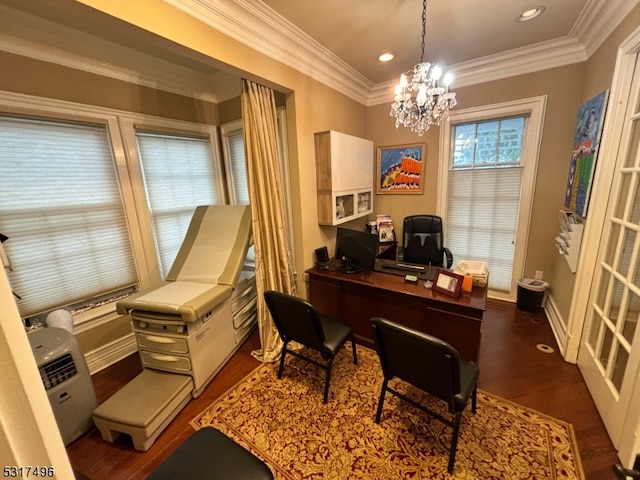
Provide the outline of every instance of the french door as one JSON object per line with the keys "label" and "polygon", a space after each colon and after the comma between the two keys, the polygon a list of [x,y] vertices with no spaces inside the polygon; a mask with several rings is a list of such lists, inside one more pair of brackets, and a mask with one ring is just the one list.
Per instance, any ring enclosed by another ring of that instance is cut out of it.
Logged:
{"label": "french door", "polygon": [[[607,120],[619,126],[610,128],[610,145],[600,159],[611,180],[608,198],[603,187],[591,201],[606,202],[602,224],[598,221],[601,232],[598,249],[587,306],[586,318],[578,354],[578,364],[609,434],[623,461],[627,463],[640,445],[635,434],[639,414],[637,405],[640,400],[638,385],[640,366],[640,303],[640,58],[637,53],[640,46],[640,34],[637,34],[637,46],[625,56],[619,56],[614,90],[619,90],[611,103],[613,118]],[[624,105],[619,110],[615,105]]]}

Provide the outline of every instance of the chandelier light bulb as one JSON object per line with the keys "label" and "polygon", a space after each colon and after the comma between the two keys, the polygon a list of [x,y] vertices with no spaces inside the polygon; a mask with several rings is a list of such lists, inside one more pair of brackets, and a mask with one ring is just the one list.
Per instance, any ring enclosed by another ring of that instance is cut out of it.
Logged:
{"label": "chandelier light bulb", "polygon": [[400,82],[399,86],[403,89],[407,87],[408,81],[407,83],[407,78],[405,74],[402,74],[400,78]]}
{"label": "chandelier light bulb", "polygon": [[431,78],[435,81],[437,82],[440,78],[441,77],[443,72],[442,68],[438,65],[434,65],[434,66],[431,71]]}
{"label": "chandelier light bulb", "polygon": [[453,74],[451,72],[447,72],[444,76],[443,79],[443,83],[445,87],[449,87],[452,83],[454,78]]}
{"label": "chandelier light bulb", "polygon": [[420,106],[424,106],[424,105],[427,101],[427,86],[423,84],[421,85],[420,85],[418,89],[418,93],[416,97],[416,103]]}

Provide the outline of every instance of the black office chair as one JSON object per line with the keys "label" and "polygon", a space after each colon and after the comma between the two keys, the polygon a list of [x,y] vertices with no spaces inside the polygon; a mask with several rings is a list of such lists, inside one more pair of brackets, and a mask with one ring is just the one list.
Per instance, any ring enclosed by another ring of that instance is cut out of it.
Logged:
{"label": "black office chair", "polygon": [[[287,353],[312,363],[326,370],[326,376],[323,401],[327,404],[333,359],[349,339],[352,343],[353,357],[354,364],[357,364],[357,356],[355,340],[351,326],[346,323],[329,316],[318,313],[310,303],[300,298],[275,291],[268,291],[264,293],[265,300],[280,336],[284,343],[281,355],[278,373],[278,378],[282,378],[285,359]],[[292,340],[318,352],[327,363],[324,365],[293,350],[289,350],[287,346]]]}
{"label": "black office chair", "polygon": [[452,252],[443,245],[444,239],[443,223],[441,217],[433,215],[415,215],[405,217],[403,222],[402,259],[405,262],[436,266],[446,268],[451,268],[453,261]]}
{"label": "black office chair", "polygon": [[[379,357],[384,377],[375,419],[376,423],[380,422],[386,392],[390,392],[438,420],[453,428],[453,432],[449,455],[448,472],[453,473],[461,416],[471,398],[472,412],[476,413],[476,398],[479,369],[474,362],[461,359],[457,351],[449,344],[439,339],[379,317],[374,317],[371,321],[375,346]],[[394,376],[448,403],[448,411],[455,417],[450,420],[418,403],[387,385]]]}

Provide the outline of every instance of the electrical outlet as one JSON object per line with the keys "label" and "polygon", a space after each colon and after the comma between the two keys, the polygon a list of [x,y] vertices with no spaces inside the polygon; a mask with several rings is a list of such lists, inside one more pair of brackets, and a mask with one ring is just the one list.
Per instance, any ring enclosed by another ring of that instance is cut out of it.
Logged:
{"label": "electrical outlet", "polygon": [[543,276],[543,271],[535,271],[535,279],[538,280],[542,280]]}

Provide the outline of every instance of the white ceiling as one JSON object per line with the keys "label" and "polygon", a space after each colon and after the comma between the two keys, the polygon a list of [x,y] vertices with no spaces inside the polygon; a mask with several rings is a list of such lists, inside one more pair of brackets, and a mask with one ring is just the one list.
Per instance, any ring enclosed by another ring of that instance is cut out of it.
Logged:
{"label": "white ceiling", "polygon": [[[420,59],[422,2],[417,0],[164,0],[239,41],[299,70],[369,106],[387,101],[401,72],[408,70]],[[456,87],[586,60],[640,0],[430,0],[428,7],[425,60],[443,64],[456,74]],[[74,0],[0,0],[0,49],[170,91],[216,101],[238,94],[239,78],[216,61],[96,11]],[[544,14],[529,22],[515,22],[520,11],[540,5],[547,7]],[[397,55],[388,65],[377,62],[377,56],[388,49]]]}
{"label": "white ceiling", "polygon": [[[362,74],[374,84],[396,79],[401,72],[409,69],[420,60],[422,0],[326,0],[318,1],[262,0],[268,6]],[[425,60],[450,65],[488,56],[547,41],[567,37],[585,7],[593,8],[596,2],[585,0],[428,0]],[[546,11],[540,16],[528,22],[517,22],[516,18],[521,12],[541,4],[546,5]],[[387,64],[378,63],[377,56],[387,50],[396,53],[395,60]]]}

